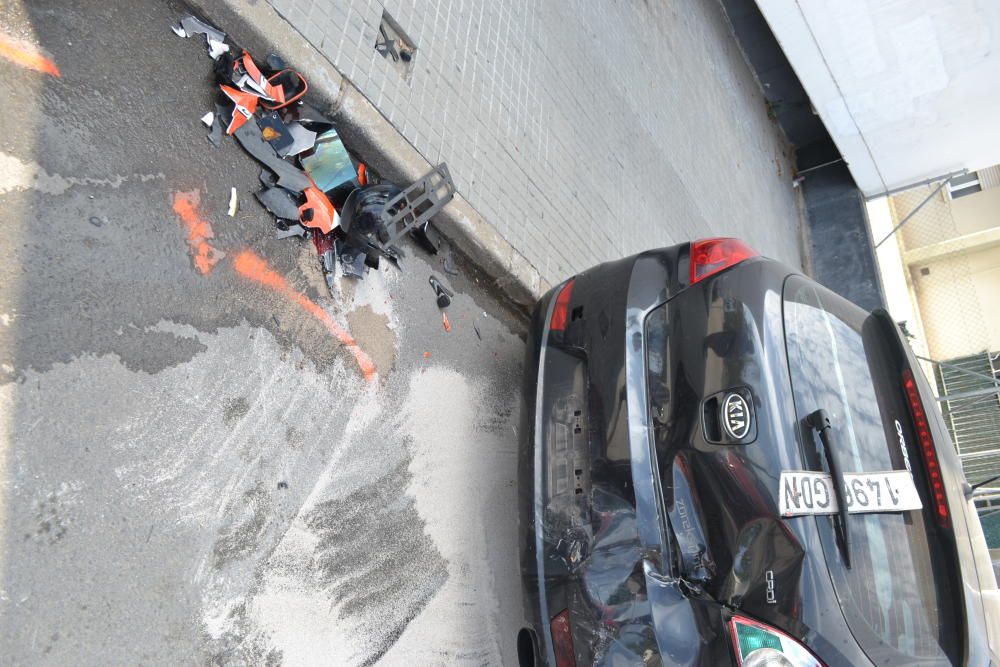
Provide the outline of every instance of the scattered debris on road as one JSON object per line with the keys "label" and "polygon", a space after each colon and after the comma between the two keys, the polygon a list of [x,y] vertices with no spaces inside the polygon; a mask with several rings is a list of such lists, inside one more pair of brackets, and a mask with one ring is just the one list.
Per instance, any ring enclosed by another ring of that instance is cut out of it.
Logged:
{"label": "scattered debris on road", "polygon": [[432,275],[428,279],[430,285],[435,292],[437,305],[441,311],[443,327],[446,332],[450,332],[452,328],[446,312],[446,308],[451,305],[451,298],[455,294],[444,286],[436,276]]}
{"label": "scattered debris on road", "polygon": [[307,129],[299,122],[292,122],[286,127],[291,138],[291,143],[283,150],[280,149],[277,151],[280,157],[293,157],[305,151],[312,149],[315,144],[316,138],[316,133]]}
{"label": "scattered debris on road", "polygon": [[199,34],[205,35],[209,56],[216,61],[222,54],[229,51],[229,46],[225,43],[226,34],[190,15],[182,17],[179,27],[172,27],[173,32],[181,37],[187,38]]}
{"label": "scattered debris on road", "polygon": [[438,307],[442,309],[448,307],[451,303],[451,298],[454,294],[442,285],[439,279],[432,274],[429,278],[429,283],[434,290],[436,295]]}
{"label": "scattered debris on road", "polygon": [[222,125],[220,119],[225,111],[224,106],[216,104],[216,111],[213,115],[212,121],[209,127],[210,128],[209,133],[207,136],[208,141],[216,148],[221,147],[222,133]]}
{"label": "scattered debris on road", "polygon": [[[280,220],[288,221],[298,219],[299,209],[294,197],[288,190],[274,186],[265,186],[254,195],[266,209]],[[279,224],[279,238],[285,238],[280,235],[282,231]],[[290,225],[285,225],[286,229],[290,229]],[[302,228],[296,224],[291,226]]]}
{"label": "scattered debris on road", "polygon": [[[260,190],[254,196],[275,219],[275,234],[278,239],[294,237],[313,241],[326,285],[334,295],[338,276],[362,280],[371,269],[379,269],[382,259],[398,268],[405,255],[399,244],[407,236],[430,255],[440,254],[445,272],[457,276],[454,259],[431,221],[454,196],[455,186],[444,163],[403,188],[385,180],[358,159],[344,143],[334,123],[304,99],[309,86],[305,78],[272,52],[260,64],[222,31],[189,14],[172,31],[184,38],[204,34],[219,91],[215,112],[207,112],[200,121],[209,128],[208,141],[219,147],[224,129],[263,167]],[[430,279],[440,309],[448,307],[453,294],[433,275]],[[235,187],[230,197],[229,216],[235,216],[238,204]],[[212,257],[200,257],[198,269],[207,272]],[[445,330],[452,329],[446,313],[442,312]]]}

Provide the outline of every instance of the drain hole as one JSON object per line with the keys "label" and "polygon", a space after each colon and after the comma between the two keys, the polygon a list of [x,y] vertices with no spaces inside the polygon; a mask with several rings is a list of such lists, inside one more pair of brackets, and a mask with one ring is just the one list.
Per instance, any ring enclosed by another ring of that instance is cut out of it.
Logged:
{"label": "drain hole", "polygon": [[412,72],[417,49],[413,42],[388,12],[383,11],[382,18],[375,44],[375,50],[391,63],[394,68],[404,81],[409,82]]}

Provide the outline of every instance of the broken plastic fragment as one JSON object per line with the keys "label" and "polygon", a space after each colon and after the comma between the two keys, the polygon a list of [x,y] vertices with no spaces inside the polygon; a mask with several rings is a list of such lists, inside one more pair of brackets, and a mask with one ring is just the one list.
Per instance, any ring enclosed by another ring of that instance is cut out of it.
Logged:
{"label": "broken plastic fragment", "polygon": [[277,177],[277,184],[296,195],[311,185],[309,178],[301,171],[297,169],[290,163],[277,156],[272,145],[262,139],[260,130],[255,123],[249,123],[238,127],[233,134],[247,152],[269,169],[274,172]]}
{"label": "broken plastic fragment", "polygon": [[308,238],[311,233],[299,224],[292,224],[283,229],[279,226],[276,230],[276,239],[282,239],[295,236],[303,238]]}
{"label": "broken plastic fragment", "polygon": [[[226,37],[225,33],[205,23],[192,15],[186,15],[180,19],[180,25],[185,37],[189,37],[198,34],[202,34],[206,36],[206,40],[212,40],[224,42]],[[174,32],[179,35],[182,34],[174,27]]]}
{"label": "broken plastic fragment", "polygon": [[357,176],[354,166],[346,149],[336,130],[331,129],[318,136],[315,141],[314,153],[300,159],[302,167],[311,177],[319,189],[325,192],[331,191],[339,186],[354,180]]}
{"label": "broken plastic fragment", "polygon": [[451,303],[451,298],[454,294],[444,286],[436,276],[432,275],[429,278],[429,283],[434,290],[437,298],[437,304],[439,308],[447,308]]}
{"label": "broken plastic fragment", "polygon": [[213,146],[217,148],[221,146],[222,125],[219,119],[219,113],[217,112],[213,117],[212,123],[210,127],[210,131],[207,136],[208,140]]}
{"label": "broken plastic fragment", "polygon": [[213,60],[217,60],[222,54],[229,52],[229,45],[224,42],[215,40],[209,37],[208,39],[209,55]]}
{"label": "broken plastic fragment", "polygon": [[374,235],[379,226],[380,217],[384,210],[388,201],[394,198],[399,194],[400,190],[392,184],[384,183],[356,189],[350,193],[341,209],[342,213],[342,227],[344,231],[352,235],[369,237]]}
{"label": "broken plastic fragment", "polygon": [[242,92],[224,84],[219,87],[227,97],[234,102],[234,106],[230,122],[226,130],[226,134],[233,135],[235,131],[244,125],[253,115],[256,109],[258,102],[258,98],[251,94]]}
{"label": "broken plastic fragment", "polygon": [[259,175],[259,180],[266,188],[275,187],[277,183],[277,180],[273,173],[266,169],[262,169]]}
{"label": "broken plastic fragment", "polygon": [[261,95],[271,97],[271,93],[267,91],[268,85],[267,79],[259,69],[248,52],[244,51],[240,61],[241,65],[249,78],[244,82],[258,91]]}
{"label": "broken plastic fragment", "polygon": [[324,192],[315,187],[309,187],[304,190],[306,203],[299,207],[299,219],[303,226],[317,229],[326,234],[330,233],[339,223],[339,217],[332,204]]}
{"label": "broken plastic fragment", "polygon": [[286,101],[283,85],[273,85],[262,73],[248,52],[244,51],[242,56],[237,62],[247,76],[238,78],[237,85],[246,92],[252,92],[267,100],[282,104]]}
{"label": "broken plastic fragment", "polygon": [[208,112],[201,117],[201,122],[207,126],[207,127],[211,128],[214,122],[215,116],[215,112]]}
{"label": "broken plastic fragment", "polygon": [[333,127],[333,124],[325,114],[308,102],[302,101],[296,106],[295,111],[297,120],[309,129],[320,133],[325,132]]}
{"label": "broken plastic fragment", "polygon": [[238,209],[238,198],[236,188],[232,186],[229,203],[228,212],[229,217],[235,217],[236,213]]}
{"label": "broken plastic fragment", "polygon": [[229,46],[225,42],[226,34],[192,16],[188,15],[181,18],[181,27],[172,26],[173,32],[179,36],[187,38],[199,34],[203,34],[209,49],[208,53],[213,60],[217,60],[222,54],[229,51]]}
{"label": "broken plastic fragment", "polygon": [[269,103],[263,100],[262,105],[266,108],[274,110],[283,108],[300,101],[308,90],[308,84],[306,80],[299,72],[289,69],[284,69],[268,77],[267,81],[274,89],[281,89],[284,101]]}
{"label": "broken plastic fragment", "polygon": [[286,126],[292,142],[283,149],[279,148],[277,152],[280,157],[292,157],[312,148],[314,146],[317,134],[307,129],[297,122],[292,122]]}
{"label": "broken plastic fragment", "polygon": [[353,278],[363,278],[369,269],[366,261],[367,257],[363,249],[346,240],[339,240],[333,243],[344,275]]}
{"label": "broken plastic fragment", "polygon": [[411,236],[417,241],[420,246],[430,254],[437,254],[441,241],[440,236],[433,227],[431,222],[429,221],[421,225],[414,227],[411,232]]}
{"label": "broken plastic fragment", "polygon": [[279,156],[282,156],[282,151],[291,146],[293,139],[288,129],[276,111],[271,111],[258,118],[257,123],[261,130],[262,138],[272,144]]}
{"label": "broken plastic fragment", "polygon": [[255,195],[258,200],[267,210],[278,218],[288,220],[297,220],[299,216],[299,208],[292,194],[280,187],[267,187],[257,192]]}

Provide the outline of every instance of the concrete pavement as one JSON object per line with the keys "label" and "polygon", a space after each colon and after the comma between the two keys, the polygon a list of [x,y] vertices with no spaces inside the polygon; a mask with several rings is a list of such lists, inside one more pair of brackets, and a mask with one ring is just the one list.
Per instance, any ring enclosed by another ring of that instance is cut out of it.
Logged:
{"label": "concrete pavement", "polygon": [[[356,286],[344,279],[339,296],[329,298],[311,244],[273,239],[273,220],[252,200],[260,167],[230,140],[213,150],[198,119],[211,105],[210,63],[198,41],[178,39],[170,30],[183,8],[150,0],[119,4],[3,1],[0,6],[0,32],[43,48],[62,74],[57,77],[0,60],[0,203],[5,219],[0,268],[0,653],[5,664],[58,665],[157,664],[511,664],[520,607],[515,545],[515,431],[523,328],[469,265],[454,279],[412,247],[401,273],[387,267]],[[433,271],[455,288],[451,333],[444,330],[426,277]],[[379,379],[370,385],[334,332],[351,334],[375,365]],[[200,243],[212,245],[206,273],[192,260]],[[190,216],[212,227],[214,238],[191,235]],[[242,204],[235,219],[224,214],[232,185]],[[246,257],[266,260],[266,272],[247,272]],[[177,207],[179,192],[193,207]]]}
{"label": "concrete pavement", "polygon": [[[432,164],[447,160],[460,194],[546,282],[553,284],[594,264],[655,247],[707,236],[739,236],[751,242],[760,252],[795,266],[801,265],[797,194],[792,185],[793,152],[770,115],[759,85],[742,55],[718,0],[665,3],[620,2],[500,3],[483,0],[416,2],[405,0],[269,0],[270,4],[385,118],[395,132]],[[416,48],[408,77],[375,49],[383,20],[400,28]],[[265,34],[283,34],[258,0],[225,0],[225,4]]]}

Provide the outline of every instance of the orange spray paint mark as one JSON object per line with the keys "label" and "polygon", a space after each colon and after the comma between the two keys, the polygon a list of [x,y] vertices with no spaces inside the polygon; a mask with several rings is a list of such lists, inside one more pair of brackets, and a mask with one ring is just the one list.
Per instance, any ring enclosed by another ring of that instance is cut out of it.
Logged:
{"label": "orange spray paint mark", "polygon": [[306,296],[293,288],[284,277],[269,266],[265,260],[247,249],[235,257],[233,266],[239,274],[276,292],[299,306],[318,320],[352,353],[365,379],[370,382],[376,378],[376,369],[370,358],[358,345],[350,333],[337,324],[325,310]]}
{"label": "orange spray paint mark", "polygon": [[226,255],[208,243],[208,239],[214,238],[214,233],[209,222],[202,217],[198,210],[200,199],[199,190],[193,190],[188,192],[176,192],[173,197],[173,209],[180,219],[187,233],[186,241],[196,269],[203,275],[210,273],[213,267]]}
{"label": "orange spray paint mark", "polygon": [[0,35],[0,57],[12,62],[22,67],[44,73],[54,77],[61,77],[61,73],[57,65],[38,48],[26,42],[20,41],[6,35]]}

